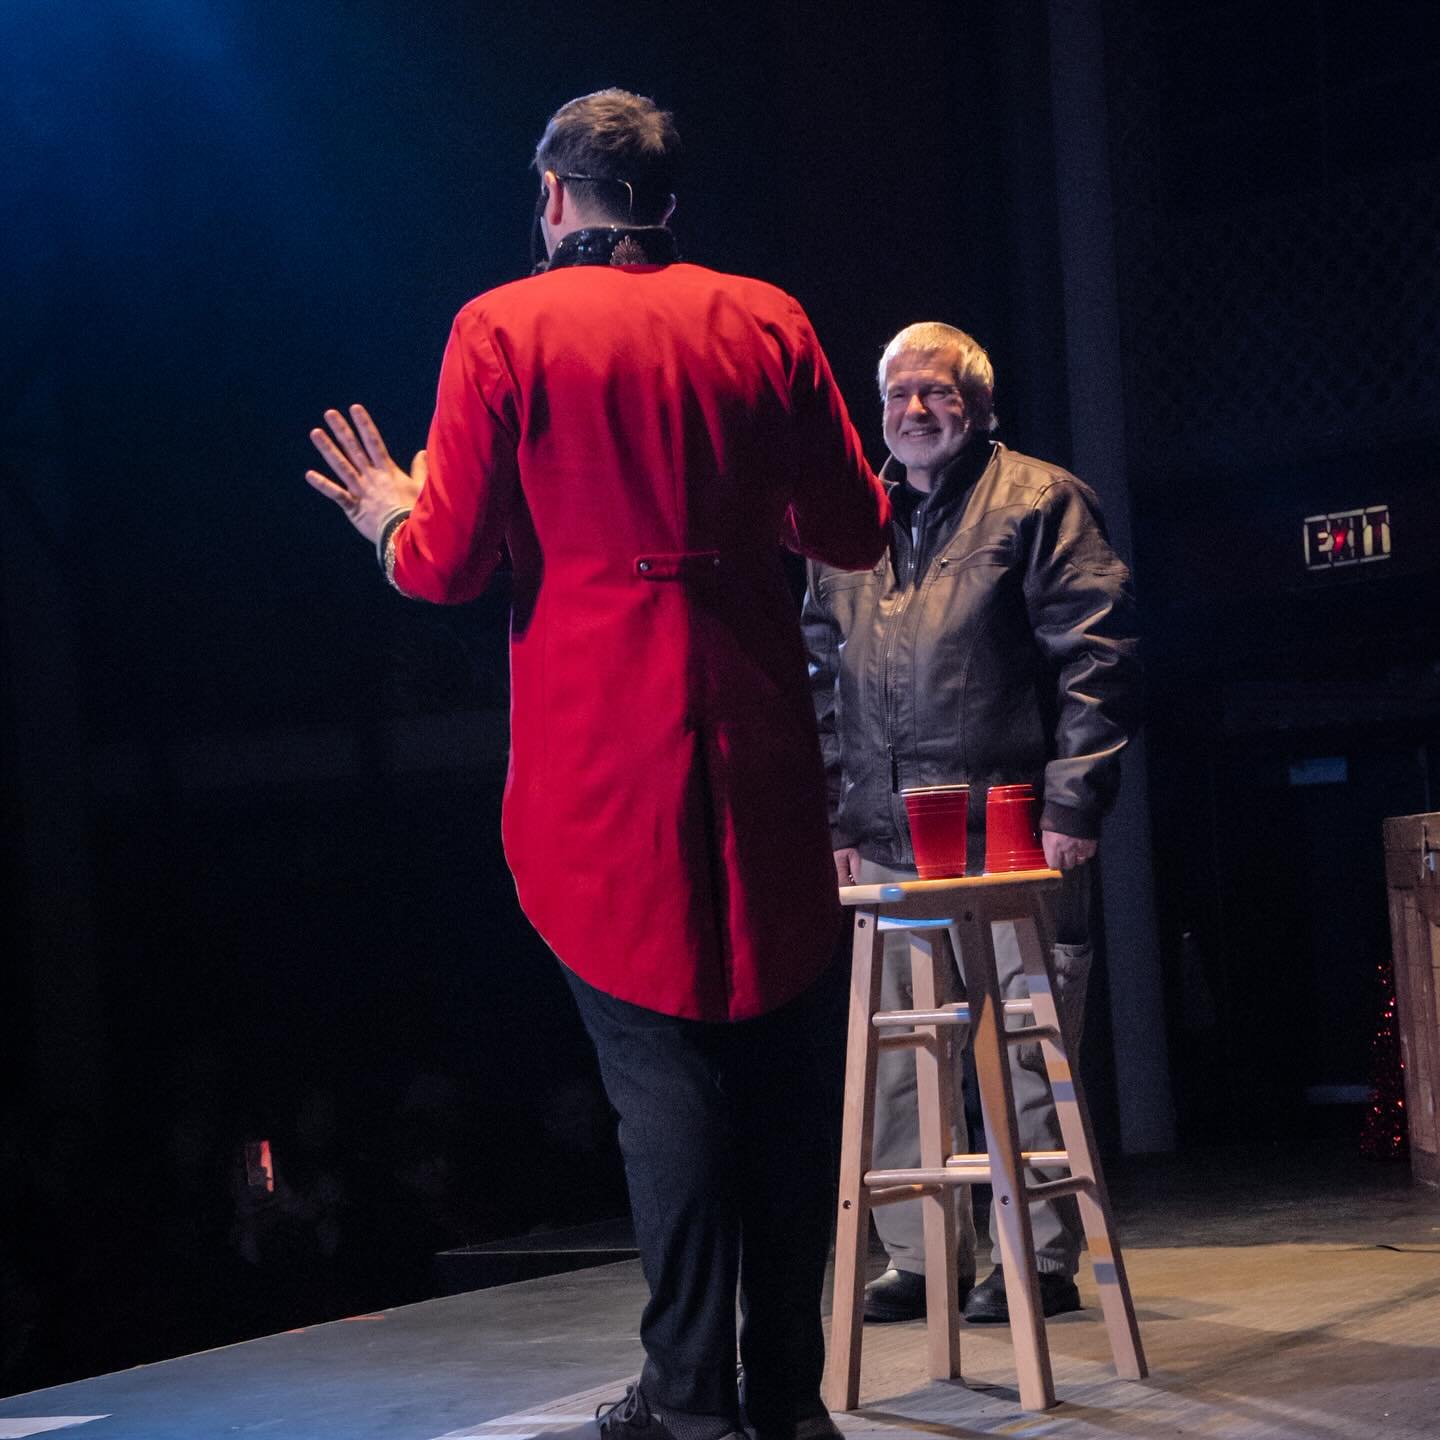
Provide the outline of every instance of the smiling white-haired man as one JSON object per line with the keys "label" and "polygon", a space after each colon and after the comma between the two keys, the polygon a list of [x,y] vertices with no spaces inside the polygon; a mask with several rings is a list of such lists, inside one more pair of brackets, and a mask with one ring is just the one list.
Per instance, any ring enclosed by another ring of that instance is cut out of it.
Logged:
{"label": "smiling white-haired man", "polygon": [[[995,440],[994,372],[985,350],[969,334],[948,325],[922,322],[900,331],[883,350],[879,370],[892,522],[889,553],[873,570],[855,575],[812,560],[804,614],[811,678],[826,764],[837,877],[841,885],[916,877],[900,791],[907,786],[969,783],[971,870],[982,862],[986,792],[991,784],[1032,782],[1043,799],[1042,840],[1047,863],[1066,873],[1056,924],[1055,962],[1061,1003],[1079,1024],[1091,959],[1088,906],[1101,823],[1119,788],[1120,756],[1139,721],[1139,667],[1129,574],[1108,543],[1094,492],[1057,465],[1016,453]],[[875,1219],[891,1267],[866,1289],[866,1319],[877,1322],[915,1319],[926,1310],[922,1224],[918,1201],[877,1209]],[[874,1164],[883,1170],[920,1164],[914,1054],[890,1050],[880,1057]],[[1075,1278],[1082,1235],[1074,1200],[1031,1205],[1044,1314],[1081,1308]],[[1056,1113],[1037,1044],[1009,1050],[1023,1149],[1062,1149]],[[992,1275],[975,1287],[974,1234],[967,1198],[961,1206],[961,1269],[967,1320],[979,1323],[1009,1320],[998,1248]],[[907,937],[898,932],[886,939],[883,1008],[911,1008]],[[1024,995],[1023,973],[1012,927],[1001,927],[996,958],[1005,995]],[[963,992],[963,965],[952,965],[953,1000]]]}

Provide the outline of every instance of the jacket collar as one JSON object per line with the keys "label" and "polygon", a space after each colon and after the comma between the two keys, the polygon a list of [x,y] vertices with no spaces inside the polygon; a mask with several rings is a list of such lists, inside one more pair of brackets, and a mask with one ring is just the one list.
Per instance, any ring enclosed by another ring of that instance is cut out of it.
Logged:
{"label": "jacket collar", "polygon": [[664,266],[678,259],[673,233],[665,227],[587,227],[569,233],[559,242],[548,264],[549,270],[581,265],[634,266]]}
{"label": "jacket collar", "polygon": [[906,483],[906,467],[890,456],[881,468],[880,477],[889,487],[892,504],[898,519],[903,514],[907,521],[916,509],[925,505],[932,514],[948,512],[956,507],[983,473],[1001,447],[999,443],[986,438],[973,441],[942,472],[929,492],[916,491]]}

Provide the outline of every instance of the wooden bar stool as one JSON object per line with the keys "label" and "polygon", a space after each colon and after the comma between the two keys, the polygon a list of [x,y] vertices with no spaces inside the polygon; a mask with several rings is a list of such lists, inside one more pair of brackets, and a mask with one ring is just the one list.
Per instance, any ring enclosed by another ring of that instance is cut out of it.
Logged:
{"label": "wooden bar stool", "polygon": [[[932,1378],[961,1376],[955,1218],[950,1186],[979,1183],[991,1184],[1022,1407],[1042,1411],[1056,1402],[1037,1278],[1029,1201],[1073,1194],[1077,1197],[1117,1373],[1138,1380],[1147,1373],[1138,1327],[1078,1073],[1072,1073],[1072,1047],[1056,1004],[1049,902],[1062,881],[1058,871],[1043,870],[978,877],[841,887],[842,902],[856,908],[832,1322],[823,1398],[831,1410],[849,1411],[858,1405],[865,1271],[871,1207],[920,1197],[924,1208],[928,1352]],[[922,1157],[919,1169],[871,1170],[877,1058],[881,1048],[915,1048]],[[1055,1103],[1065,1150],[1021,1153],[1006,1046],[1039,1040]],[[989,1154],[949,1154],[955,1105],[950,1057],[955,1027],[969,1024]],[[879,1012],[884,931],[909,931],[915,1010]],[[1030,998],[1004,1002],[998,984],[992,926],[1014,922]],[[938,1005],[940,963],[932,939],[936,930],[947,931],[956,956],[963,956],[966,1003]],[[1026,1186],[1025,1165],[1069,1169],[1065,1178]],[[1029,1021],[1007,1031],[1005,1016]]]}

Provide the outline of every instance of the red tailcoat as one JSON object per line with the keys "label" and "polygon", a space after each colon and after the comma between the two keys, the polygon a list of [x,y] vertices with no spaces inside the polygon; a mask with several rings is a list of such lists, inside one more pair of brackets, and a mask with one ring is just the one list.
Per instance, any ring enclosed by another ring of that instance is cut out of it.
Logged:
{"label": "red tailcoat", "polygon": [[838,920],[822,772],[798,626],[779,555],[782,532],[804,552],[839,567],[870,568],[884,551],[888,510],[812,329],[797,302],[772,286],[686,264],[559,268],[485,293],[457,315],[443,365],[428,447],[429,481],[396,540],[394,580],[406,594],[441,603],[469,600],[487,583],[503,539],[513,558],[511,754],[501,829],[524,913],[562,961],[593,987],[675,1017],[739,1021],[782,1005],[817,979],[833,950]]}

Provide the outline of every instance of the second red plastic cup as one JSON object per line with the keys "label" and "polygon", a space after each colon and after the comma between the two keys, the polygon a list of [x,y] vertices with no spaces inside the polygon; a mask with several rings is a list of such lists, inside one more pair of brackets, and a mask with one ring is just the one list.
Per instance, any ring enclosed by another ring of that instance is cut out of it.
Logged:
{"label": "second red plastic cup", "polygon": [[969,786],[961,784],[908,788],[901,792],[906,809],[917,870],[921,880],[963,876],[966,868]]}
{"label": "second red plastic cup", "polygon": [[1039,833],[1040,809],[1032,784],[991,785],[987,794],[985,873],[1007,873],[1047,868]]}

